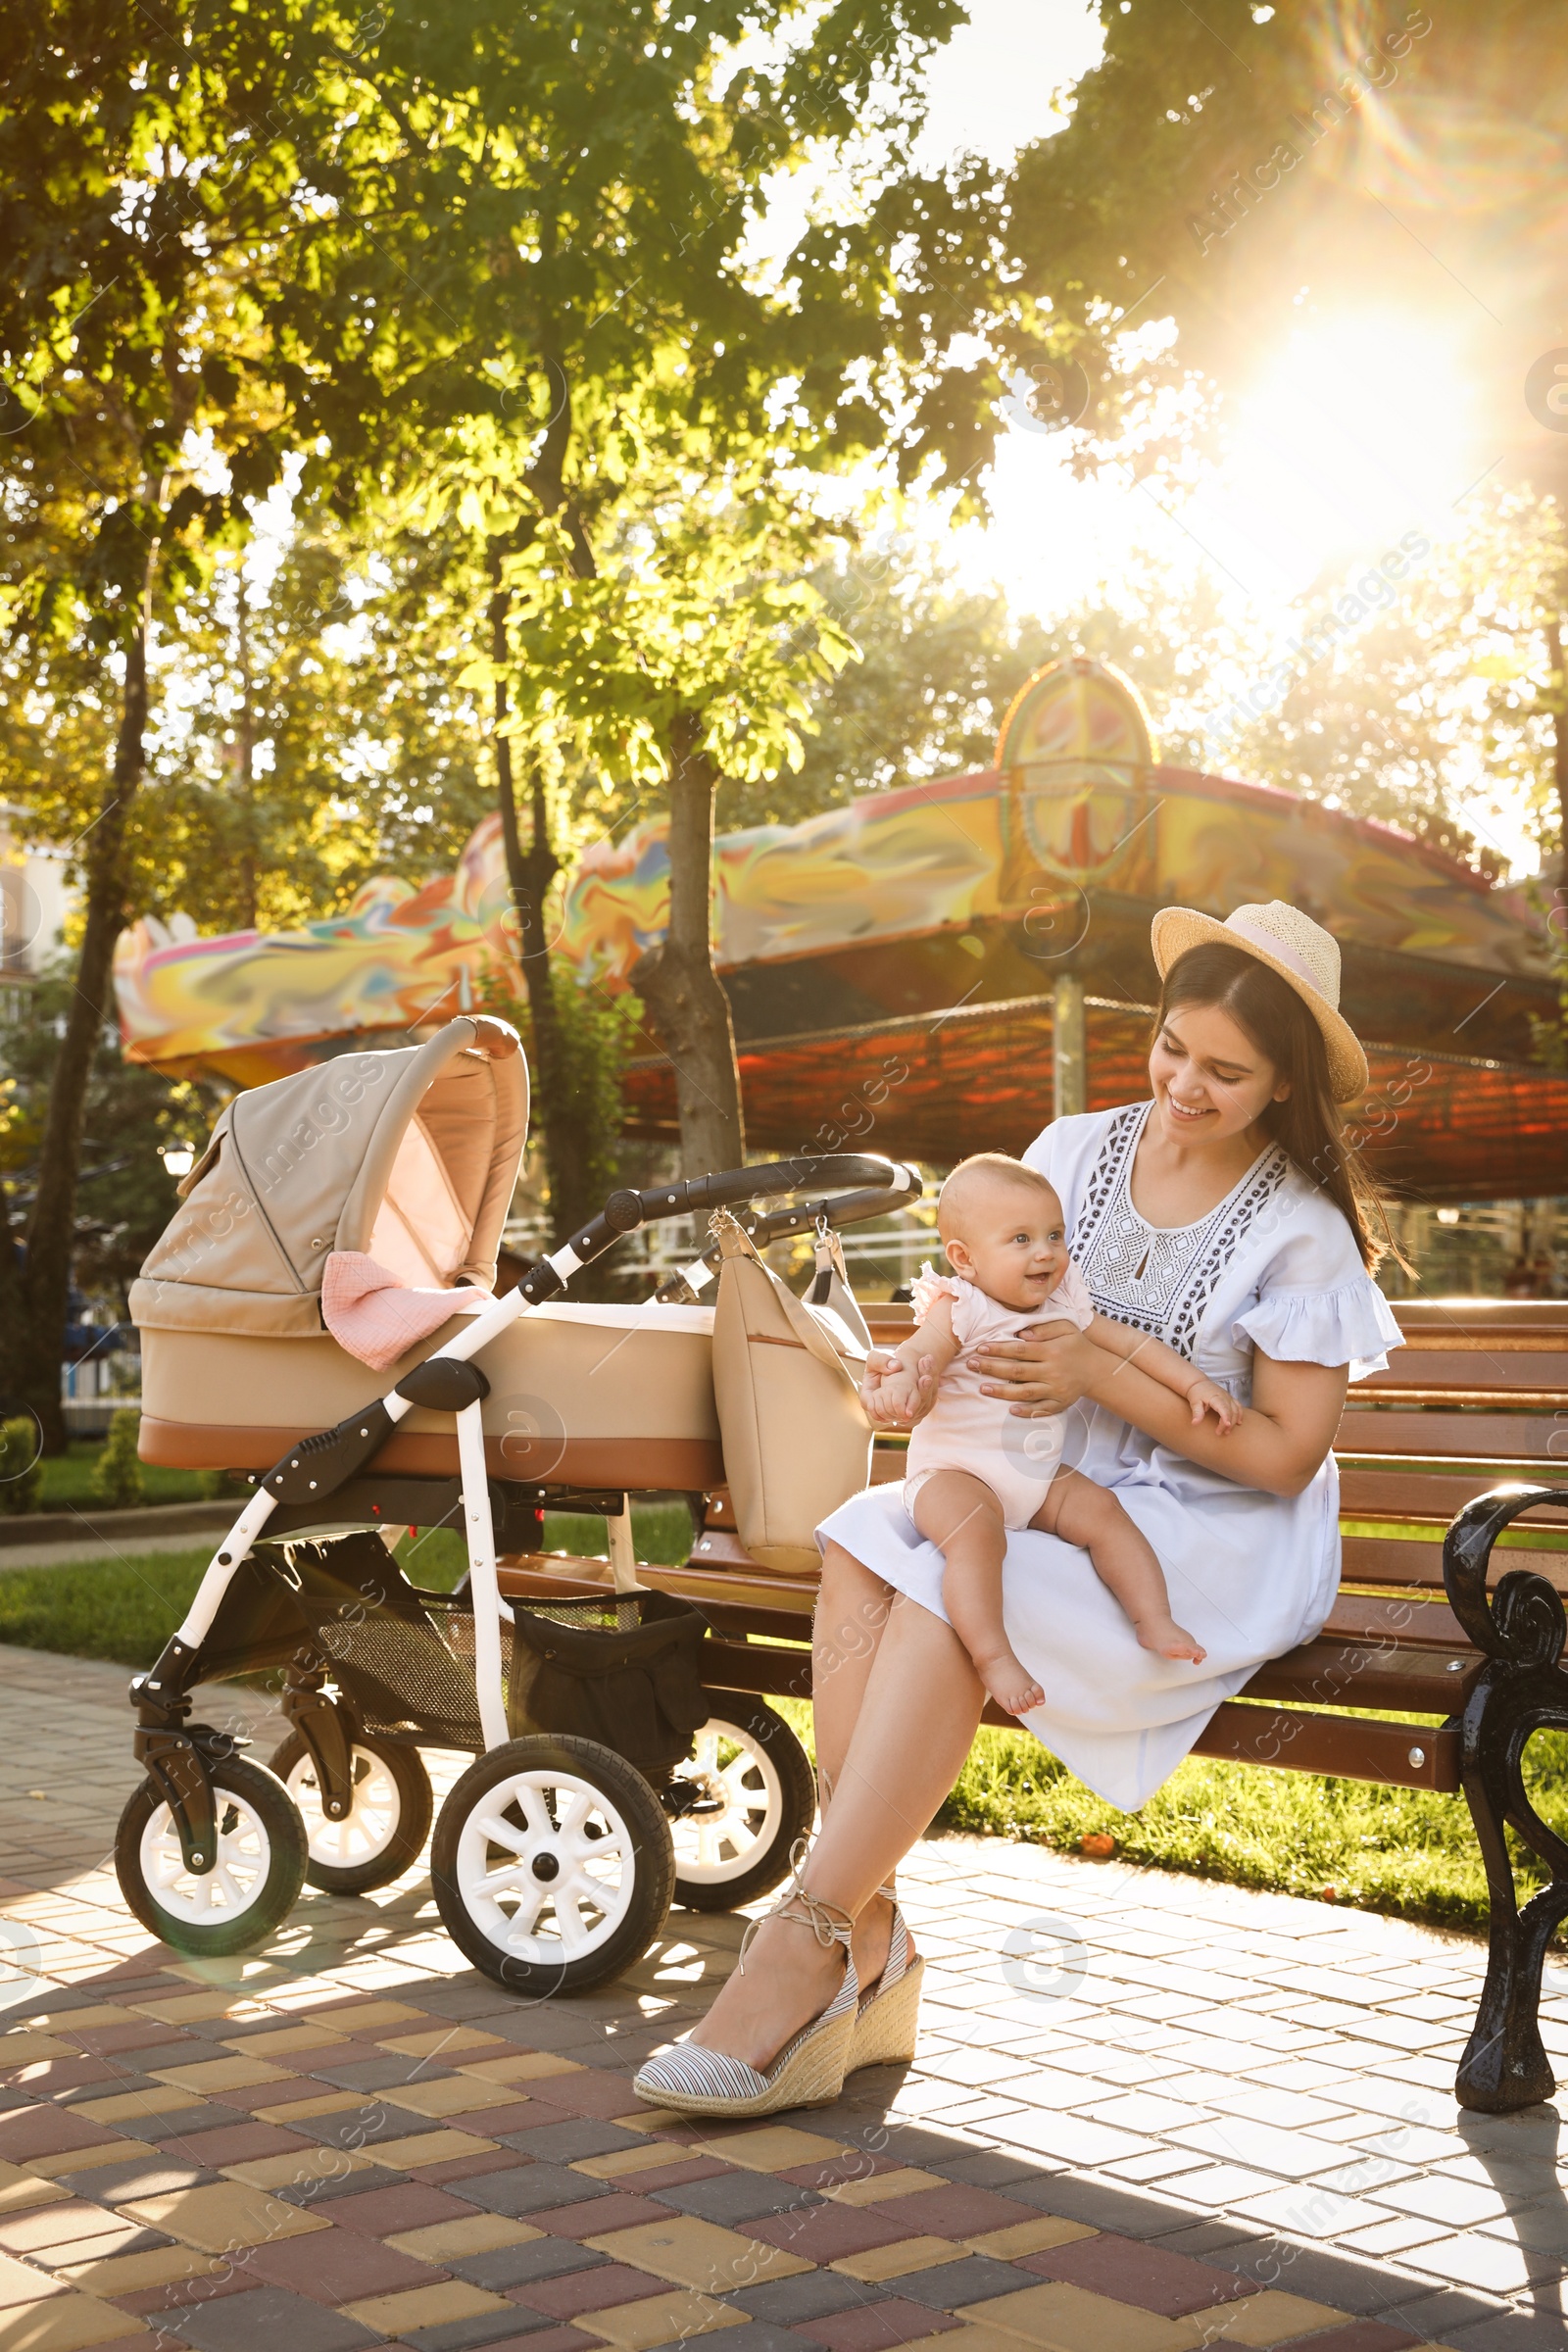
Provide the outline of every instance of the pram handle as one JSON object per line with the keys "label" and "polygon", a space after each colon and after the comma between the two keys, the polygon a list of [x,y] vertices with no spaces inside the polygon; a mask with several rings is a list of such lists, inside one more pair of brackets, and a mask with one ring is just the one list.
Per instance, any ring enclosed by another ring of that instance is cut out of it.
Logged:
{"label": "pram handle", "polygon": [[[565,1245],[533,1268],[519,1287],[531,1303],[559,1295],[572,1271],[602,1255],[617,1239],[646,1225],[699,1212],[790,1194],[849,1191],[849,1200],[877,1201],[878,1206],[859,1205],[854,1213],[858,1216],[880,1213],[919,1197],[922,1183],[913,1170],[877,1155],[846,1153],[798,1157],[719,1172],[642,1191],[624,1190],[612,1194],[605,1208]],[[823,1200],[812,1207],[834,1222],[835,1201]]]}

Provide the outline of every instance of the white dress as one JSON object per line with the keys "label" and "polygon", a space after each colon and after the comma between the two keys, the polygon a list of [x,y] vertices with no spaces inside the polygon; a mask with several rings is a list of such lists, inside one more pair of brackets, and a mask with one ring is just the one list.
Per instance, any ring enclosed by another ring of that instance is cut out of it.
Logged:
{"label": "white dress", "polygon": [[[1010,1535],[1004,1575],[1004,1615],[1010,1645],[1048,1694],[1021,1722],[1095,1791],[1126,1811],[1142,1805],[1186,1755],[1219,1702],[1238,1691],[1263,1662],[1315,1636],[1328,1614],[1339,1583],[1338,1474],[1332,1455],[1301,1494],[1285,1498],[1245,1488],[1158,1445],[1101,1404],[1072,1407],[1062,1459],[1115,1494],[1150,1541],[1167,1576],[1172,1614],[1207,1650],[1200,1668],[1142,1649],[1127,1617],[1083,1551],[1029,1529]],[[1098,1310],[1160,1338],[1243,1402],[1250,1400],[1253,1348],[1276,1360],[1348,1366],[1353,1380],[1381,1368],[1401,1335],[1391,1309],[1364,1268],[1347,1221],[1277,1147],[1270,1147],[1211,1213],[1188,1228],[1152,1229],[1131,1204],[1131,1163],[1152,1104],[1059,1119],[1022,1156],[1051,1180],[1064,1204],[1071,1254]],[[840,1507],[817,1532],[940,1617],[943,1554],[913,1528],[897,1486],[871,1489]]]}

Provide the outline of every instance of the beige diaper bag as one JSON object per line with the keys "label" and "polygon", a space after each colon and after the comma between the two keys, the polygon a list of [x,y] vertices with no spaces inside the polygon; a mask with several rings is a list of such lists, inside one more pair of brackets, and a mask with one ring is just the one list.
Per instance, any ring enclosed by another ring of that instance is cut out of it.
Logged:
{"label": "beige diaper bag", "polygon": [[815,1575],[820,1563],[813,1532],[820,1521],[868,1484],[873,1434],[858,1396],[870,1338],[838,1268],[812,1286],[827,1301],[820,1305],[800,1299],[767,1268],[736,1219],[722,1212],[711,1221],[722,1251],[712,1340],[713,1384],[725,1464],[741,1544],[760,1564],[785,1574]]}

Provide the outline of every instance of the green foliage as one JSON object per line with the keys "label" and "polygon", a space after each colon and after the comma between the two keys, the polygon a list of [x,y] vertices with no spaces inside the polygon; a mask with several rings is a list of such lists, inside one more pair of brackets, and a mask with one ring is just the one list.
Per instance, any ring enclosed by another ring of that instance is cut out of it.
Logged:
{"label": "green foliage", "polygon": [[[63,1453],[46,1457],[41,1465],[43,1481],[39,1507],[46,1511],[65,1510],[93,1503],[97,1491],[94,1483],[104,1441],[75,1439]],[[151,1506],[209,1499],[229,1492],[225,1474],[187,1471],[141,1463],[142,1500]]]}
{"label": "green foliage", "polygon": [[13,1516],[36,1511],[39,1507],[45,1470],[40,1457],[38,1432],[32,1418],[23,1415],[0,1421],[0,1511]]}
{"label": "green foliage", "polygon": [[619,1152],[623,1110],[623,1072],[626,1061],[643,1042],[642,1008],[634,996],[609,997],[597,989],[579,987],[571,968],[557,961],[551,974],[564,1068],[560,1079],[568,1104],[592,1141],[586,1172],[588,1196],[602,1201],[620,1181]]}
{"label": "green foliage", "polygon": [[284,931],[346,906],[368,879],[390,872],[413,884],[453,869],[464,842],[491,801],[481,770],[479,713],[456,681],[466,655],[450,597],[439,593],[429,549],[411,552],[368,521],[351,532],[318,506],[300,509],[283,561],[264,595],[238,561],[219,564],[210,582],[180,598],[156,662],[163,705],[149,741],[149,772],[130,833],[134,906],[161,918],[176,910],[198,918],[202,929]]}
{"label": "green foliage", "polygon": [[149,1667],[184,1617],[211,1557],[211,1547],[145,1554],[136,1558],[30,1569],[10,1569],[0,1576],[0,1642],[40,1650],[106,1659],[132,1668]]}
{"label": "green foliage", "polygon": [[97,1498],[113,1509],[129,1509],[142,1500],[143,1491],[142,1471],[136,1451],[140,1413],[127,1407],[113,1413],[108,1437],[94,1473],[93,1490]]}
{"label": "green foliage", "polygon": [[[1138,1814],[1127,1815],[1094,1795],[1026,1735],[982,1729],[955,1789],[939,1815],[940,1826],[978,1835],[1000,1835],[1071,1852],[1090,1832],[1109,1832],[1122,1859],[1447,1926],[1484,1929],[1488,1915],[1487,1886],[1473,1828],[1464,1799],[1189,1758]],[[1559,1835],[1568,1827],[1568,1740],[1544,1734],[1531,1743],[1526,1771],[1535,1803]],[[1515,1859],[1526,1886],[1544,1883],[1540,1866],[1522,1853]]]}
{"label": "green foliage", "polygon": [[[649,1050],[640,1004],[629,992],[612,998],[600,989],[579,987],[574,967],[559,956],[549,962],[549,981],[558,1033],[561,1067],[554,1078],[564,1104],[585,1139],[583,1177],[586,1198],[600,1205],[619,1182],[624,1065],[634,1053]],[[508,981],[491,969],[479,996],[483,1008],[514,1024],[524,1039],[532,1078],[536,1084],[540,1057],[533,1043],[529,1001],[513,995]]]}
{"label": "green foliage", "polygon": [[[30,1569],[11,1569],[0,1575],[0,1643],[111,1660],[132,1667],[150,1666],[186,1613],[212,1553],[210,1544],[199,1549],[174,1549],[139,1557]],[[417,1540],[402,1539],[396,1556],[413,1583],[431,1591],[452,1591],[467,1569],[464,1540],[452,1530],[434,1530]],[[634,1535],[642,1558],[678,1561],[690,1546],[690,1517],[683,1504],[662,1504],[634,1510]],[[603,1518],[550,1514],[546,1520],[546,1545],[589,1556],[606,1556]]]}
{"label": "green foliage", "polygon": [[559,595],[560,552],[543,536],[502,566],[514,597],[512,644],[518,666],[508,672],[516,731],[539,748],[562,743],[633,784],[659,785],[668,776],[670,732],[682,712],[702,712],[705,746],[721,775],[749,782],[802,762],[802,728],[811,715],[808,696],[854,657],[856,646],[804,571],[821,525],[781,499],[759,464],[739,500],[726,480],[715,497],[697,475],[670,483],[655,537],[618,565]]}
{"label": "green foliage", "polygon": [[[1486,1879],[1464,1799],[1189,1758],[1138,1814],[1127,1815],[1093,1794],[1028,1735],[983,1728],[935,1827],[971,1836],[997,1836],[1075,1854],[1089,1833],[1109,1833],[1121,1860],[1450,1927],[1485,1931],[1489,1915]],[[1568,1829],[1568,1737],[1542,1733],[1528,1745],[1524,1773],[1536,1806],[1559,1835]],[[812,1751],[810,1703],[776,1697],[769,1700]],[[1540,1864],[1514,1841],[1514,1861],[1523,1887],[1544,1883]]]}
{"label": "green foliage", "polygon": [[[112,1037],[99,1038],[90,1070],[77,1195],[74,1271],[80,1289],[109,1305],[112,1319],[128,1320],[127,1286],[176,1207],[176,1189],[160,1156],[160,1146],[204,1141],[219,1104],[216,1093],[125,1061]],[[14,1018],[0,1022],[0,1181],[8,1180],[18,1201],[26,1202],[30,1190],[58,1046],[57,1023],[64,1015],[71,989],[66,980],[50,979],[16,995]]]}

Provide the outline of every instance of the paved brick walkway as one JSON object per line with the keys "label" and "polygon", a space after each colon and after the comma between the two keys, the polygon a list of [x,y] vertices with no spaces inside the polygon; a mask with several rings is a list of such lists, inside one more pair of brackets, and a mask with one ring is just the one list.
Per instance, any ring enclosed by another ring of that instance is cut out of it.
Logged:
{"label": "paved brick walkway", "polygon": [[[384,2345],[419,2352],[649,2352],[702,2333],[748,2352],[862,2352],[948,2337],[942,2352],[1177,2352],[1211,2343],[1380,2352],[1427,2341],[1482,2352],[1568,2344],[1562,2294],[1568,2213],[1556,2177],[1556,2109],[1506,2122],[1461,2117],[1450,2084],[1480,1977],[1477,1945],[1322,1907],[985,1841],[930,1840],[908,1871],[906,1906],[931,1965],[916,2067],[857,2075],[838,2107],[714,2133],[637,2107],[628,2073],[701,2009],[732,1960],[742,1922],[681,1913],[636,1973],[594,1995],[526,2006],[459,1964],[418,1873],[368,1900],[307,1896],[265,1954],[197,1967],[153,1944],[122,1906],[106,1857],[133,1770],[120,1670],[0,1649],[0,1916],[36,1940],[38,1975],[0,2023],[0,2352],[344,2352]],[[1552,1991],[1549,2041],[1568,2050],[1568,1989]],[[224,1690],[216,1704],[262,1727],[266,1702]]]}

